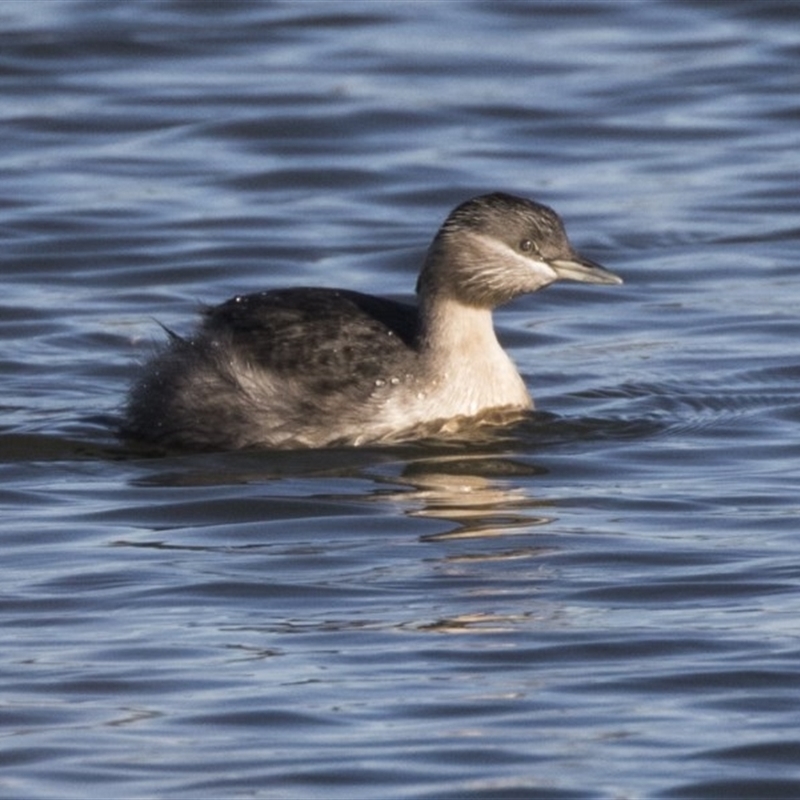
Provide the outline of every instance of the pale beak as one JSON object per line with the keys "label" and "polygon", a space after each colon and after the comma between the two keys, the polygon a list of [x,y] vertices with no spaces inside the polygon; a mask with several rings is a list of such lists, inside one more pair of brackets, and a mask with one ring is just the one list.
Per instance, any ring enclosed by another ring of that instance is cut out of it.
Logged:
{"label": "pale beak", "polygon": [[557,259],[547,262],[557,275],[558,279],[600,284],[623,284],[622,279],[595,262],[575,254],[569,259]]}

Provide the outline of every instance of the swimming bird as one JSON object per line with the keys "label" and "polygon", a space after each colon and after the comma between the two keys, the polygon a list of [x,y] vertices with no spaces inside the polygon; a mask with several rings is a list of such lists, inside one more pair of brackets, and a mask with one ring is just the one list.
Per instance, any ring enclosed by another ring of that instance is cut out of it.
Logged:
{"label": "swimming bird", "polygon": [[558,280],[617,285],[622,279],[573,250],[559,216],[546,205],[504,193],[494,193],[473,198],[456,207],[441,225],[428,250],[416,285],[416,305],[344,289],[286,288],[239,295],[203,311],[198,329],[186,339],[168,330],[169,344],[150,362],[130,392],[122,429],[125,436],[169,447],[202,449],[293,448],[392,442],[447,435],[522,414],[534,404],[516,367],[498,342],[492,322],[492,309],[522,294],[534,292]]}

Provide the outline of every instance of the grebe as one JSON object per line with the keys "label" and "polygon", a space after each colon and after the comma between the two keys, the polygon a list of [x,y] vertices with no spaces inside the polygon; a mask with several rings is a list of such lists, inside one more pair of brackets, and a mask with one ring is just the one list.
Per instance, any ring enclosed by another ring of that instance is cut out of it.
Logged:
{"label": "grebe", "polygon": [[491,310],[522,294],[533,292],[558,280],[619,285],[621,278],[577,254],[568,241],[561,218],[549,207],[504,193],[492,193],[466,201],[451,212],[432,241],[417,282],[416,306],[344,289],[290,288],[240,295],[204,311],[197,331],[187,339],[169,331],[169,344],[151,361],[130,393],[122,429],[125,436],[167,446],[211,449],[316,447],[402,441],[433,436],[447,436],[487,421],[517,417],[534,404],[518,371],[496,338]]}

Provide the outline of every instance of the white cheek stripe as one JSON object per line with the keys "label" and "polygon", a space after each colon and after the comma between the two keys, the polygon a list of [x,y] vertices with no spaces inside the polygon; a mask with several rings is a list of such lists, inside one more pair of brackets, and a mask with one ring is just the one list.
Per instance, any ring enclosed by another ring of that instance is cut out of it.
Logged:
{"label": "white cheek stripe", "polygon": [[537,259],[526,257],[496,238],[474,233],[474,237],[481,242],[481,249],[488,253],[496,254],[498,261],[509,264],[513,262],[519,269],[532,272],[548,281],[553,281],[558,278],[558,274],[547,262]]}

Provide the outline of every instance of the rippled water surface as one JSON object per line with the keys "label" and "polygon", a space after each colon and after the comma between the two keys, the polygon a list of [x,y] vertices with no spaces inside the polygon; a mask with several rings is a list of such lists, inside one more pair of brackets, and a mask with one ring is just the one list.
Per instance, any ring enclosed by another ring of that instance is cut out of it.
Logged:
{"label": "rippled water surface", "polygon": [[[800,793],[800,353],[798,154],[800,150],[800,12],[795,2],[318,2],[7,2],[0,4],[0,370],[0,487],[3,578],[0,594],[0,795],[11,798],[121,797],[440,798],[796,798]],[[554,205],[579,249],[625,277],[624,287],[562,285],[517,301],[495,314],[498,330],[544,412],[497,440],[466,445],[153,457],[124,448],[112,428],[136,367],[165,335],[157,322],[188,332],[198,307],[243,291],[300,283],[339,286],[409,298],[426,244],[453,204],[498,188]]]}

